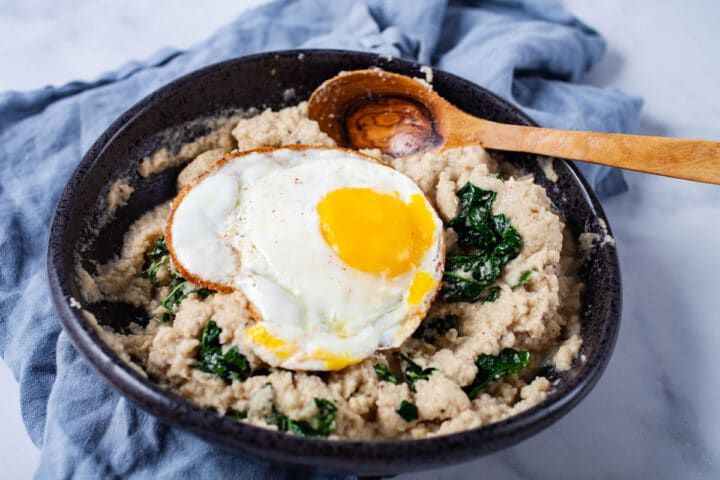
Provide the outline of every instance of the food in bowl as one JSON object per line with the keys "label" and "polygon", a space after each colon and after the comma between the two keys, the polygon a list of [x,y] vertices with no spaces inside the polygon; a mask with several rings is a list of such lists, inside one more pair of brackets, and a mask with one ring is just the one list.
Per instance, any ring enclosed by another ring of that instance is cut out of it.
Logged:
{"label": "food in bowl", "polygon": [[[308,436],[370,440],[432,437],[474,428],[509,417],[540,403],[554,389],[547,370],[566,370],[576,361],[581,344],[579,318],[581,284],[575,242],[540,185],[478,146],[427,152],[394,159],[373,151],[355,152],[339,149],[307,116],[305,103],[244,118],[218,119],[215,133],[177,149],[200,153],[178,176],[180,196],[147,212],[128,229],[120,255],[91,273],[78,266],[84,300],[126,302],[146,310],[151,320],[117,331],[98,326],[101,337],[142,374],[195,403],[245,422]],[[145,176],[179,161],[166,151],[141,163]]]}

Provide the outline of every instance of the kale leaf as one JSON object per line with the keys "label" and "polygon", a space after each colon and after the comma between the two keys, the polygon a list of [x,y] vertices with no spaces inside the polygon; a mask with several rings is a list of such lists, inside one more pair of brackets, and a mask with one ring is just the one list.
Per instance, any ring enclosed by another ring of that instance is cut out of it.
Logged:
{"label": "kale leaf", "polygon": [[179,276],[175,276],[170,284],[170,290],[167,296],[161,301],[161,305],[171,313],[173,314],[177,312],[180,304],[189,294],[192,286],[192,283]]}
{"label": "kale leaf", "polygon": [[[396,354],[404,363],[403,378],[406,383],[410,386],[411,390],[415,391],[415,387],[414,385],[416,381],[425,380],[429,379],[430,375],[437,369],[433,368],[423,368],[403,353],[397,352]],[[396,385],[400,384],[400,380],[396,375],[392,373],[387,365],[381,364],[377,364],[373,366],[379,378]]]}
{"label": "kale leaf", "polygon": [[336,427],[337,406],[328,400],[315,397],[314,401],[319,413],[309,421],[301,420],[293,420],[288,417],[277,410],[274,406],[270,415],[267,419],[268,423],[276,425],[280,431],[286,431],[304,436],[327,437]]}
{"label": "kale leaf", "polygon": [[245,411],[235,411],[231,410],[226,413],[226,416],[238,421],[243,420],[247,418],[247,412]]}
{"label": "kale leaf", "polygon": [[511,224],[509,218],[505,214],[491,215],[491,209],[497,195],[496,192],[484,190],[468,182],[457,192],[460,199],[460,213],[448,222],[448,226],[454,229],[458,236],[458,244],[465,249],[465,253],[446,255],[445,269],[440,295],[445,302],[474,302],[480,300],[491,302],[497,299],[500,290],[491,290],[483,296],[486,289],[497,281],[503,266],[518,255],[522,247],[522,240],[519,234]]}
{"label": "kale leaf", "polygon": [[325,399],[315,398],[314,400],[319,412],[311,421],[311,425],[316,436],[329,436],[336,426],[336,418],[337,408],[335,404]]}
{"label": "kale leaf", "polygon": [[491,303],[497,300],[498,296],[499,296],[500,288],[496,286],[496,287],[491,288],[488,293],[484,298],[482,298],[483,303]]}
{"label": "kale leaf", "polygon": [[411,422],[418,419],[419,417],[418,409],[416,405],[403,399],[396,411],[406,422]]}
{"label": "kale leaf", "polygon": [[221,330],[213,320],[209,320],[203,332],[200,345],[196,357],[199,362],[192,367],[201,371],[214,374],[222,378],[227,381],[240,380],[244,380],[251,374],[251,367],[246,357],[238,351],[235,345],[223,353],[220,341]]}
{"label": "kale leaf", "polygon": [[[168,311],[163,313],[161,318],[162,322],[169,321],[173,318],[179,307],[180,303],[192,293],[196,293],[201,298],[205,298],[216,291],[203,287],[195,288],[194,284],[186,280],[181,276],[174,274],[172,279],[169,284],[169,292],[161,302],[161,305]],[[146,254],[146,262],[147,268],[143,269],[140,276],[149,280],[154,287],[159,287],[160,285],[157,279],[157,272],[162,265],[169,261],[169,252],[164,237],[160,236],[155,240],[152,250]]]}
{"label": "kale leaf", "polygon": [[460,245],[467,247],[474,247],[484,251],[490,250],[496,242],[496,234],[492,230],[487,220],[490,215],[490,211],[497,194],[496,192],[483,190],[468,181],[457,193],[460,200],[460,213],[454,218],[450,220],[449,225],[457,232]]}
{"label": "kale leaf", "polygon": [[431,344],[435,342],[437,338],[445,333],[452,328],[457,328],[457,324],[459,320],[458,316],[450,314],[446,316],[427,320],[420,324],[412,336],[414,338]]}
{"label": "kale leaf", "polygon": [[375,364],[374,369],[380,379],[384,380],[396,385],[399,384],[399,379],[392,373],[387,365],[381,364]]}
{"label": "kale leaf", "polygon": [[142,270],[140,276],[149,280],[153,286],[157,287],[159,284],[156,277],[157,271],[169,258],[169,252],[166,245],[164,237],[158,237],[156,240],[151,251],[146,254],[146,263],[148,267]]}
{"label": "kale leaf", "polygon": [[427,380],[436,369],[434,368],[423,368],[416,363],[405,354],[398,352],[397,355],[405,364],[405,368],[403,372],[406,380],[412,390],[415,391],[415,382],[422,380]]}
{"label": "kale leaf", "polygon": [[180,276],[175,276],[170,284],[170,290],[167,296],[161,301],[161,305],[169,311],[163,314],[162,321],[170,321],[179,308],[181,302],[193,293],[197,294],[200,298],[205,298],[210,295],[216,293],[216,291],[203,287],[195,288],[194,284],[186,280]]}
{"label": "kale leaf", "polygon": [[507,263],[518,256],[522,247],[522,240],[519,234],[511,224],[509,218],[503,214],[492,216],[493,229],[498,233],[501,240],[494,248],[491,253],[494,257],[498,258],[503,265]]}
{"label": "kale leaf", "polygon": [[213,290],[205,287],[201,287],[190,293],[195,293],[202,299],[203,299],[214,293],[216,293],[217,292]]}
{"label": "kale leaf", "polygon": [[499,276],[501,264],[498,258],[488,254],[473,255],[453,254],[447,256],[443,281],[440,293],[445,302],[473,302],[479,300],[486,288],[494,283]]}
{"label": "kale leaf", "polygon": [[[433,368],[423,368],[412,360],[412,359],[403,353],[398,352],[396,354],[404,363],[403,377],[405,381],[410,387],[411,391],[415,391],[415,382],[429,379],[431,374],[436,370]],[[400,379],[393,373],[392,373],[387,365],[378,364],[374,366],[375,372],[382,380],[386,380],[394,385],[400,385]]]}
{"label": "kale leaf", "polygon": [[462,388],[471,400],[475,399],[479,393],[493,381],[505,375],[516,373],[528,365],[530,357],[529,352],[505,348],[497,355],[479,355],[476,361],[478,372],[473,382],[469,385]]}
{"label": "kale leaf", "polygon": [[529,279],[533,272],[533,270],[528,270],[524,272],[523,272],[519,278],[517,282],[512,288],[516,288],[522,286]]}

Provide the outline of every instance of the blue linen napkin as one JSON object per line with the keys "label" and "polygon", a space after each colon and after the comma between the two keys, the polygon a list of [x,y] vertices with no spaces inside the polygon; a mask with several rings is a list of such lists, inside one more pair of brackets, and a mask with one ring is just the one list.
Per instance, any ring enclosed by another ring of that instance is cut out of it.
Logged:
{"label": "blue linen napkin", "polygon": [[[94,373],[69,343],[48,300],[44,263],[45,244],[54,207],[63,186],[83,154],[113,119],[145,95],[173,79],[208,64],[249,53],[291,48],[318,47],[364,50],[416,60],[461,75],[516,103],[539,123],[545,126],[620,132],[633,130],[642,101],[619,92],[572,84],[601,59],[606,45],[600,36],[553,1],[528,0],[500,1],[395,0],[313,1],[277,1],[248,12],[189,51],[164,50],[145,63],[131,63],[92,82],[79,82],[27,92],[7,92],[0,95],[0,353],[19,381],[23,419],[31,439],[41,450],[39,478],[286,478],[301,478],[306,475],[248,457],[230,454],[186,432],[164,424],[129,403]],[[581,164],[581,168],[601,197],[627,189],[619,171]]]}

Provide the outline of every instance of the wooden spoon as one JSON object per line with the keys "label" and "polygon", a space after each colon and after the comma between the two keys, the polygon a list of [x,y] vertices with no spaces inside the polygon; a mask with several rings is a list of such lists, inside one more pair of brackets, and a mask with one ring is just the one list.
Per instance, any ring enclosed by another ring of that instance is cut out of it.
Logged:
{"label": "wooden spoon", "polygon": [[314,91],[308,103],[308,116],[319,123],[321,129],[341,145],[357,149],[376,148],[394,157],[402,156],[428,149],[479,144],[485,148],[538,154],[571,159],[656,174],[716,184],[720,184],[720,143],[709,141],[551,129],[497,123],[472,116],[458,109],[436,93],[426,84],[402,75],[375,69],[353,71],[339,75],[325,82]]}

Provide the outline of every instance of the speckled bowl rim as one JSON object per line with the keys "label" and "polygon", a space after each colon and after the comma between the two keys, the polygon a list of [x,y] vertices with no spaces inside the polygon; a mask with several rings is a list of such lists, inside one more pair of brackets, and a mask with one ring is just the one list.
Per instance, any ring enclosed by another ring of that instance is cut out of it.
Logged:
{"label": "speckled bowl rim", "polygon": [[[383,58],[373,54],[339,50],[289,50],[245,56],[217,63],[183,76],[148,95],[119,117],[98,139],[83,158],[69,180],[59,200],[50,231],[47,253],[47,273],[53,302],[64,328],[74,345],[95,369],[121,393],[142,408],[163,420],[181,427],[233,451],[253,454],[268,460],[333,472],[347,472],[365,474],[391,474],[440,466],[469,460],[506,447],[538,432],[557,420],[581,401],[595,385],[609,361],[619,331],[621,302],[620,273],[615,247],[606,252],[613,271],[606,272],[613,284],[611,304],[597,351],[591,368],[584,367],[563,396],[548,399],[517,415],[482,427],[439,437],[411,440],[365,442],[361,441],[316,439],[291,435],[231,420],[186,400],[143,377],[123,362],[98,336],[79,311],[70,306],[70,278],[74,273],[65,268],[65,242],[67,215],[75,199],[75,193],[107,146],[125,126],[170,96],[179,86],[198,81],[211,72],[261,60],[267,57],[341,55],[367,56],[368,64]],[[530,118],[508,102],[488,91],[457,76],[434,69],[435,75],[441,74],[481,92],[494,102],[498,108],[512,112],[520,124],[536,125]],[[595,214],[609,225],[600,203],[576,167],[569,162],[569,168],[584,200]],[[399,65],[420,67],[418,63],[394,59]]]}

